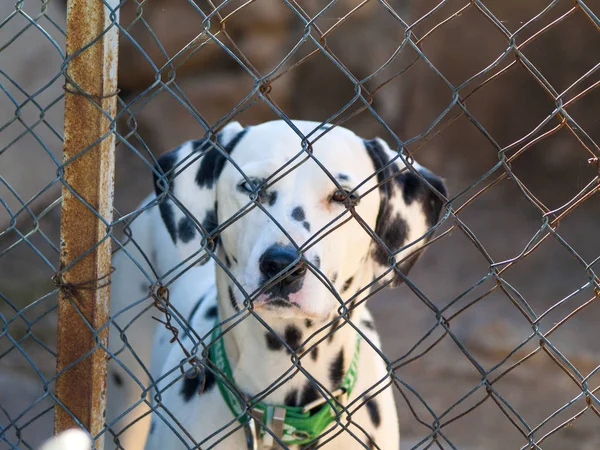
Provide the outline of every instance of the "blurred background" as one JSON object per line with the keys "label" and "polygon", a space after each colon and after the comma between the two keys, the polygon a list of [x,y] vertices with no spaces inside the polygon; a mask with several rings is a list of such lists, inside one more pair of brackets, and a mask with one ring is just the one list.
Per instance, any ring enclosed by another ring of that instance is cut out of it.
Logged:
{"label": "blurred background", "polygon": [[[531,429],[541,449],[600,449],[600,416],[596,399],[588,406],[581,390],[600,387],[600,309],[592,280],[600,265],[600,194],[588,194],[599,182],[600,124],[600,0],[513,0],[379,1],[339,0],[335,2],[260,0],[250,2],[230,1],[220,9],[223,16],[230,14],[225,27],[212,26],[223,47],[199,35],[210,2],[185,0],[123,1],[119,60],[120,116],[116,172],[115,208],[122,214],[132,211],[153,186],[147,162],[183,141],[204,136],[205,129],[236,110],[235,119],[247,125],[279,118],[279,114],[254,94],[254,78],[234,59],[233,54],[256,74],[269,75],[268,96],[289,118],[339,122],[366,138],[379,136],[393,143],[392,131],[421,162],[446,180],[454,213],[409,277],[436,307],[432,309],[406,286],[379,294],[369,301],[388,357],[399,360],[397,373],[407,385],[397,394],[404,450],[418,445],[436,425],[432,413],[439,417],[443,435],[433,447],[470,450],[522,448]],[[0,7],[0,320],[0,431],[16,420],[5,436],[35,446],[52,431],[52,403],[44,397],[40,376],[51,376],[54,370],[56,291],[50,279],[57,269],[60,209],[57,170],[61,160],[63,108],[64,1],[1,1]],[[301,42],[306,27],[289,4],[316,18],[311,36],[326,33],[323,42],[339,62],[335,63],[309,41]],[[364,82],[362,94],[371,99],[371,112],[356,96],[356,88],[345,72]],[[482,385],[482,371],[488,371],[493,390]],[[540,335],[556,327],[540,350]],[[408,353],[431,328],[434,332],[413,351]],[[278,65],[297,46],[286,64]],[[404,41],[411,31],[413,45]],[[11,447],[0,439],[0,449]],[[445,334],[441,321],[452,331]]]}

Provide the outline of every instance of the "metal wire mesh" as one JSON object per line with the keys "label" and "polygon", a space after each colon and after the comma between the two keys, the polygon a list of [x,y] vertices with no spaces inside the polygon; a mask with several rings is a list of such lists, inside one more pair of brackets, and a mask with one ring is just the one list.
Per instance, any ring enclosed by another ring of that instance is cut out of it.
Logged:
{"label": "metal wire mesh", "polygon": [[[287,349],[289,369],[261,392],[232,391],[248,409],[285,386],[291,376],[306,377],[331,406],[337,396],[301,364],[333,334],[353,328],[382,359],[388,376],[375,380],[361,398],[342,406],[342,412],[356,413],[388,386],[395,391],[403,449],[596,448],[600,441],[597,432],[600,355],[594,347],[600,242],[597,231],[600,147],[595,111],[600,62],[592,49],[600,36],[600,4],[590,1],[536,1],[526,6],[518,2],[479,1],[403,2],[333,0],[329,3],[201,1],[151,2],[132,0],[119,3],[120,60],[118,113],[112,123],[117,142],[116,211],[103,239],[113,241],[116,271],[111,275],[114,298],[110,321],[94,333],[110,330],[110,346],[96,346],[111,359],[108,385],[130,389],[125,403],[109,404],[103,435],[108,448],[141,448],[152,423],[163,423],[183,448],[211,448],[242,427],[236,420],[222,424],[210,441],[196,442],[189,426],[163,398],[187,380],[224,374],[207,360],[213,329],[203,336],[190,326],[191,315],[170,295],[208,259],[226,273],[244,296],[236,313],[220,320],[225,333],[255,319],[274,337],[278,333],[253,309],[255,299],[288,273],[284,271],[254,292],[247,292],[214,247],[222,235],[250,212],[259,210],[274,223],[278,222],[263,201],[272,186],[304,165],[313,163],[335,183],[336,178],[311,150],[326,129],[304,136],[295,156],[250,191],[245,207],[215,228],[183,209],[199,239],[197,250],[186,261],[165,252],[147,252],[145,213],[160,222],[159,204],[169,201],[179,209],[185,203],[168,190],[185,169],[213,150],[246,176],[216,136],[232,119],[251,124],[277,118],[296,128],[291,119],[299,117],[354,129],[367,139],[381,135],[399,155],[360,184],[391,182],[384,174],[400,161],[423,160],[445,179],[451,191],[445,201],[441,220],[428,233],[427,252],[398,291],[388,292],[383,278],[361,287],[352,298],[342,297],[330,275],[304,255],[344,223],[352,220],[393,259],[393,253],[348,200],[344,211],[298,246],[283,225],[278,227],[299,253],[298,258],[340,303],[335,315],[300,339],[275,338],[274,346]],[[70,58],[65,53],[65,3],[54,0],[0,5],[0,68],[3,116],[0,131],[0,387],[0,443],[4,448],[34,448],[51,433],[52,413],[63,404],[55,395],[56,326],[56,315],[58,291],[68,289],[75,301],[79,287],[60,284],[59,193],[69,161],[61,162],[64,75]],[[154,329],[186,355],[155,378],[150,359]],[[321,448],[339,434],[352,435],[356,448],[391,448],[356,431],[340,412],[334,426],[308,448]],[[189,138],[207,139],[201,148],[164,173],[157,164],[158,156]],[[383,350],[351,316],[368,299],[383,340]],[[160,194],[142,206],[134,207],[152,189],[153,174]],[[103,286],[108,277],[102,273],[91,287]]]}

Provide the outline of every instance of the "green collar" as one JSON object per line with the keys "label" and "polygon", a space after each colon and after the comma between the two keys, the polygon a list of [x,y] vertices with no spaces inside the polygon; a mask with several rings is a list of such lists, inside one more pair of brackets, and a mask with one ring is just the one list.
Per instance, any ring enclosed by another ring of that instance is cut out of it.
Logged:
{"label": "green collar", "polygon": [[[288,445],[309,443],[318,437],[335,419],[341,408],[337,398],[327,402],[323,398],[323,404],[312,407],[293,407],[282,405],[268,405],[261,402],[253,405],[252,410],[253,416],[258,418],[283,442]],[[226,377],[229,385],[236,385],[226,353],[220,325],[213,332],[213,344],[210,348],[210,359]],[[244,412],[250,408],[241,404],[238,397],[224,382],[220,376],[215,376],[216,380],[223,398],[234,416],[239,418],[240,424],[253,426],[252,416]],[[342,394],[348,397],[356,384],[361,336],[357,333],[355,351],[349,369],[342,380],[339,388],[333,393],[335,397]],[[269,444],[274,441],[272,435],[266,432],[264,427],[258,426],[259,430],[254,437],[258,436],[260,441]]]}

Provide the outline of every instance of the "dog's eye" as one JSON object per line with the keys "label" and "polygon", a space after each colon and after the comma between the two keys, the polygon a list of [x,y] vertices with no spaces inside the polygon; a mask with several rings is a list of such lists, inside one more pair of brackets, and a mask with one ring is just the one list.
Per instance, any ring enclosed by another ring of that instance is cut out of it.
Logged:
{"label": "dog's eye", "polygon": [[347,196],[349,197],[350,201],[354,203],[355,204],[357,204],[359,199],[357,194],[355,193],[351,193],[349,190],[345,189],[341,189],[333,193],[331,197],[331,201],[339,203],[344,203]]}
{"label": "dog's eye", "polygon": [[238,185],[238,189],[243,192],[248,193],[253,193],[256,188],[260,183],[260,180],[252,179],[248,179],[250,180],[244,180],[239,184]]}

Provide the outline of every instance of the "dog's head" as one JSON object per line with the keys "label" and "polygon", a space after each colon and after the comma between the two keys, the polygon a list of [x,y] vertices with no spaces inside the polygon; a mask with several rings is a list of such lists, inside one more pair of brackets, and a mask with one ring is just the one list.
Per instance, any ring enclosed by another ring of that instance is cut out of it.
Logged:
{"label": "dog's head", "polygon": [[344,301],[376,278],[400,284],[419,255],[419,250],[431,237],[431,229],[438,221],[446,192],[442,180],[415,162],[408,168],[381,138],[368,141],[341,127],[321,127],[315,122],[294,121],[295,130],[281,120],[246,128],[232,122],[220,132],[214,144],[207,140],[191,141],[160,158],[157,173],[167,174],[156,178],[156,183],[162,218],[183,259],[198,256],[202,244],[216,250],[225,270],[218,269],[220,292],[226,284],[231,308],[239,308],[245,297],[240,288],[252,299],[255,310],[280,317],[326,318],[341,305],[332,288]]}

